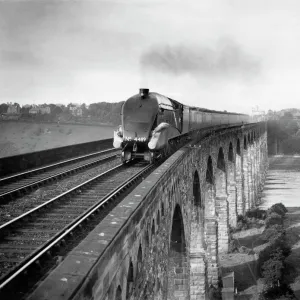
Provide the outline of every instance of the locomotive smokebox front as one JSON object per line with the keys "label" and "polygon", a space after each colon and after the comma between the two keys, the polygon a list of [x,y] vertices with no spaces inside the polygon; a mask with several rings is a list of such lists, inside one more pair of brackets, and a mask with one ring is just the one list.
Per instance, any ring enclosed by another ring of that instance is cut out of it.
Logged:
{"label": "locomotive smokebox front", "polygon": [[122,147],[130,148],[136,145],[139,151],[147,150],[147,144],[150,138],[150,134],[158,111],[158,104],[156,98],[150,92],[149,94],[149,89],[141,88],[138,94],[128,99],[124,104],[122,110],[123,139]]}

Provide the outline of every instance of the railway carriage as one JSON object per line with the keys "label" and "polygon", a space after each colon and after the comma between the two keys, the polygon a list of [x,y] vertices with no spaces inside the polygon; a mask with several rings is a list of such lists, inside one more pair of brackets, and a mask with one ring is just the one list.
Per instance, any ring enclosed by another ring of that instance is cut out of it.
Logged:
{"label": "railway carriage", "polygon": [[184,105],[177,101],[157,93],[149,92],[149,89],[140,89],[140,93],[131,97],[123,103],[121,114],[121,121],[122,123],[114,134],[114,139],[113,144],[115,148],[122,148],[122,162],[128,161],[135,157],[141,157],[147,161],[152,162],[154,158],[163,154],[168,144],[168,140],[181,134],[194,130],[217,125],[228,124],[240,124],[249,122],[249,116],[244,114],[232,113],[210,110],[202,108],[192,107]]}

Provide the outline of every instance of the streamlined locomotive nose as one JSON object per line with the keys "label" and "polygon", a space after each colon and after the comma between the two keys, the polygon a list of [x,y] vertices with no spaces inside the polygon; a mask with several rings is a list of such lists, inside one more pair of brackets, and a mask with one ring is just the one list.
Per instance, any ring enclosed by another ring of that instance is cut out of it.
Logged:
{"label": "streamlined locomotive nose", "polygon": [[123,134],[124,142],[136,141],[139,142],[146,142],[149,138],[150,133],[157,113],[158,107],[157,101],[149,95],[149,89],[140,89],[140,93],[136,96],[132,97],[125,102],[123,106],[122,112]]}

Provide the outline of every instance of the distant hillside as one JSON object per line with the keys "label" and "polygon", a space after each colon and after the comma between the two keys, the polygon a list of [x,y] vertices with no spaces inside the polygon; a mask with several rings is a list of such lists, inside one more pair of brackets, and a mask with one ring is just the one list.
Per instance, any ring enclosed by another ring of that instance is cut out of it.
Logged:
{"label": "distant hillside", "polygon": [[[21,121],[44,122],[53,122],[70,123],[93,124],[104,124],[116,126],[121,123],[121,116],[120,116],[122,105],[124,101],[116,103],[109,103],[105,102],[93,103],[88,106],[85,104],[77,105],[74,111],[74,104],[71,103],[66,105],[45,104],[36,109],[48,106],[50,113],[42,113],[39,111],[33,114],[30,111],[33,106],[25,105],[21,108],[19,113],[13,115],[7,112],[9,105],[5,104],[0,104],[0,119],[5,120],[15,119]],[[15,106],[19,107],[19,104],[15,103]]]}
{"label": "distant hillside", "polygon": [[268,114],[269,118],[268,123],[268,151],[270,155],[279,154],[300,154],[300,109],[294,108],[288,108],[277,112],[269,111]]}
{"label": "distant hillside", "polygon": [[286,112],[295,113],[300,112],[300,109],[294,108],[286,108],[288,109],[283,109],[279,111],[282,112]]}
{"label": "distant hillside", "polygon": [[91,117],[91,119],[96,119],[100,120],[101,123],[105,123],[115,125],[119,125],[121,122],[121,114],[120,116],[122,106],[124,102],[122,101],[123,102],[115,103],[109,103],[105,102],[95,103],[89,105],[88,112]]}

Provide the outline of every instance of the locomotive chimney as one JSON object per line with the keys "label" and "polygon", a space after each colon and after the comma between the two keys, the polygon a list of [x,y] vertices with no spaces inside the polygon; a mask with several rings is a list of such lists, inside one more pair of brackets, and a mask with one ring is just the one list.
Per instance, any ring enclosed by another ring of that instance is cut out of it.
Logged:
{"label": "locomotive chimney", "polygon": [[149,93],[149,89],[141,88],[140,91],[140,95],[143,99],[147,97]]}

